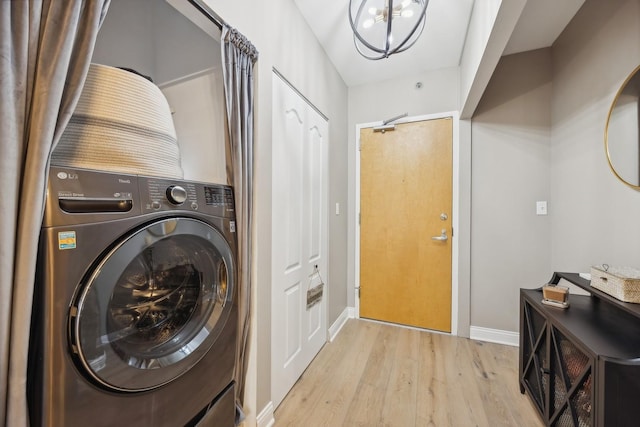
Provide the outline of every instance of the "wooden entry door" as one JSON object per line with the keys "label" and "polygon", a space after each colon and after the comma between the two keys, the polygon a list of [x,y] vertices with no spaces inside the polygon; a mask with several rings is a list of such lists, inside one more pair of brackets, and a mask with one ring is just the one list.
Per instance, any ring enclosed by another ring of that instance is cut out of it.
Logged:
{"label": "wooden entry door", "polygon": [[453,121],[450,117],[396,125],[395,131],[375,132],[372,128],[362,129],[360,135],[360,316],[373,319],[447,332],[451,332],[452,282],[452,167]]}

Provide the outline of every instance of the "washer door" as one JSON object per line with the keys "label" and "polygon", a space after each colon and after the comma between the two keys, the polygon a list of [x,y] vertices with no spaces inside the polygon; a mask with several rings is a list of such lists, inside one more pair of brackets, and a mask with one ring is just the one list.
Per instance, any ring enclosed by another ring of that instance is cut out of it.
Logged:
{"label": "washer door", "polygon": [[96,382],[111,389],[130,392],[147,390],[162,386],[186,372],[202,358],[213,344],[227,320],[233,304],[234,266],[230,246],[218,231],[204,222],[187,218],[169,218],[150,224],[128,236],[108,253],[90,274],[71,311],[70,324],[72,346],[82,366]]}

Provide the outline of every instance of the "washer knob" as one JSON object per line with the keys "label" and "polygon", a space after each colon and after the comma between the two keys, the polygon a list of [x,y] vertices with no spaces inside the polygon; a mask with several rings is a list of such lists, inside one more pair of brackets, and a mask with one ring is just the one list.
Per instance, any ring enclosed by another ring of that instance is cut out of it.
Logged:
{"label": "washer knob", "polygon": [[177,185],[172,185],[167,188],[166,192],[166,196],[169,202],[175,205],[180,205],[185,202],[187,198],[187,194],[186,190],[182,187]]}

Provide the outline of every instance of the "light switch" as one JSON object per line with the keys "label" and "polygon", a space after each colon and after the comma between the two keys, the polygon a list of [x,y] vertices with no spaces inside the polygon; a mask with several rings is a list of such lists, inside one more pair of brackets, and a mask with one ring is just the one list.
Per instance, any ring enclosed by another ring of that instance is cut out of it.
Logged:
{"label": "light switch", "polygon": [[340,213],[340,205],[341,204],[337,203],[335,205],[335,215],[339,215]]}
{"label": "light switch", "polygon": [[547,201],[537,201],[536,204],[536,215],[547,215]]}

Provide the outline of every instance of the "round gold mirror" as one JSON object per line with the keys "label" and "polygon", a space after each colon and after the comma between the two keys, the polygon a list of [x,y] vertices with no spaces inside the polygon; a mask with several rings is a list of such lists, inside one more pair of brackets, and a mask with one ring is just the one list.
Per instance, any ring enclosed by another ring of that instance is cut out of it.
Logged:
{"label": "round gold mirror", "polygon": [[640,190],[640,105],[639,101],[640,95],[640,65],[629,75],[617,93],[609,112],[605,132],[605,146],[608,162],[614,174],[623,182],[636,190]]}

